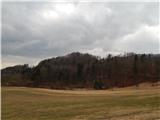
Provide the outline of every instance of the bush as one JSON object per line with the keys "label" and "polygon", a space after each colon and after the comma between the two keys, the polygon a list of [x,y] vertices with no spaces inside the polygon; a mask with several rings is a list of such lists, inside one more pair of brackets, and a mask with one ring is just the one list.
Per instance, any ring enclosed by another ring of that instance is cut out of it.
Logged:
{"label": "bush", "polygon": [[95,80],[94,83],[94,89],[103,89],[104,88],[104,84],[99,80]]}

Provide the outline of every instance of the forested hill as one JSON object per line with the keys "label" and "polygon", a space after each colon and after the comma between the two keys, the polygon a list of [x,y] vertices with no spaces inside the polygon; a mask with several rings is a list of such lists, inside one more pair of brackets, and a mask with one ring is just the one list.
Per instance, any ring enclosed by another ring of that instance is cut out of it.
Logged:
{"label": "forested hill", "polygon": [[137,85],[143,82],[149,82],[154,83],[160,80],[160,54],[153,55],[155,54],[134,54],[132,53],[121,56],[115,56],[109,55],[105,58],[101,58],[88,54],[84,54],[77,52],[76,53],[72,53],[65,56],[57,57],[41,61],[37,66],[31,68],[27,64],[23,65],[19,65],[12,67],[8,67],[1,70],[2,86],[22,86],[39,87],[43,87],[57,89],[83,88],[89,88],[102,89],[116,87],[123,87],[133,85]]}

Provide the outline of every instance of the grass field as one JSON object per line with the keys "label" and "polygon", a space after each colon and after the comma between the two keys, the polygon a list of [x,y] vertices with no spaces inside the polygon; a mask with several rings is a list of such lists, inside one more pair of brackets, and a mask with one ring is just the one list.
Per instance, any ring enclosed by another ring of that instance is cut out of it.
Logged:
{"label": "grass field", "polygon": [[129,89],[129,88],[110,90],[51,90],[34,88],[12,87],[2,87],[1,91],[2,93],[2,120],[160,120],[160,106],[159,108],[160,102],[160,96],[159,88],[154,88],[134,89],[136,88]]}

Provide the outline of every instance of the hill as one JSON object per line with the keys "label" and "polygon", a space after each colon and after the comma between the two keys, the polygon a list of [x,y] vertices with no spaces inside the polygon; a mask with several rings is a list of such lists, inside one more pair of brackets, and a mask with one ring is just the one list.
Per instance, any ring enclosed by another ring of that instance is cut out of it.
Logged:
{"label": "hill", "polygon": [[141,83],[146,82],[154,83],[160,81],[160,55],[154,54],[134,54],[132,53],[124,55],[115,56],[109,55],[105,58],[102,58],[88,54],[84,54],[77,52],[66,55],[44,60],[40,62],[37,66],[31,68],[27,64],[23,65],[19,65],[2,69],[1,71],[2,81],[2,86],[21,86],[40,87],[56,89],[64,89],[81,88],[85,88],[106,89],[116,87],[123,87],[135,85],[137,86]]}

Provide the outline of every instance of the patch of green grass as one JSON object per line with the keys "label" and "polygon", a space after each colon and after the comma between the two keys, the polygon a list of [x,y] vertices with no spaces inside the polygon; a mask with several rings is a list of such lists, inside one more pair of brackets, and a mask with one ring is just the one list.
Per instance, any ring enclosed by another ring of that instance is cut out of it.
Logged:
{"label": "patch of green grass", "polygon": [[[85,95],[81,94],[64,93],[50,92],[31,88],[3,87],[2,90],[2,120],[83,120],[108,120],[106,119],[113,120],[118,120],[122,118],[123,120],[137,116],[141,116],[145,120],[150,119],[159,118],[158,114],[154,114],[151,112],[158,112],[160,103],[159,100],[159,95],[157,94],[157,90],[147,91],[139,91],[139,93],[135,93],[134,90],[129,92],[126,89],[126,96],[124,90],[122,94],[117,94],[116,95],[117,91],[113,91],[112,93],[108,95],[106,90],[106,94],[93,95],[89,94]],[[147,114],[145,117],[142,116],[143,114]],[[99,92],[98,90],[94,92]],[[146,117],[148,115],[151,117]]]}

